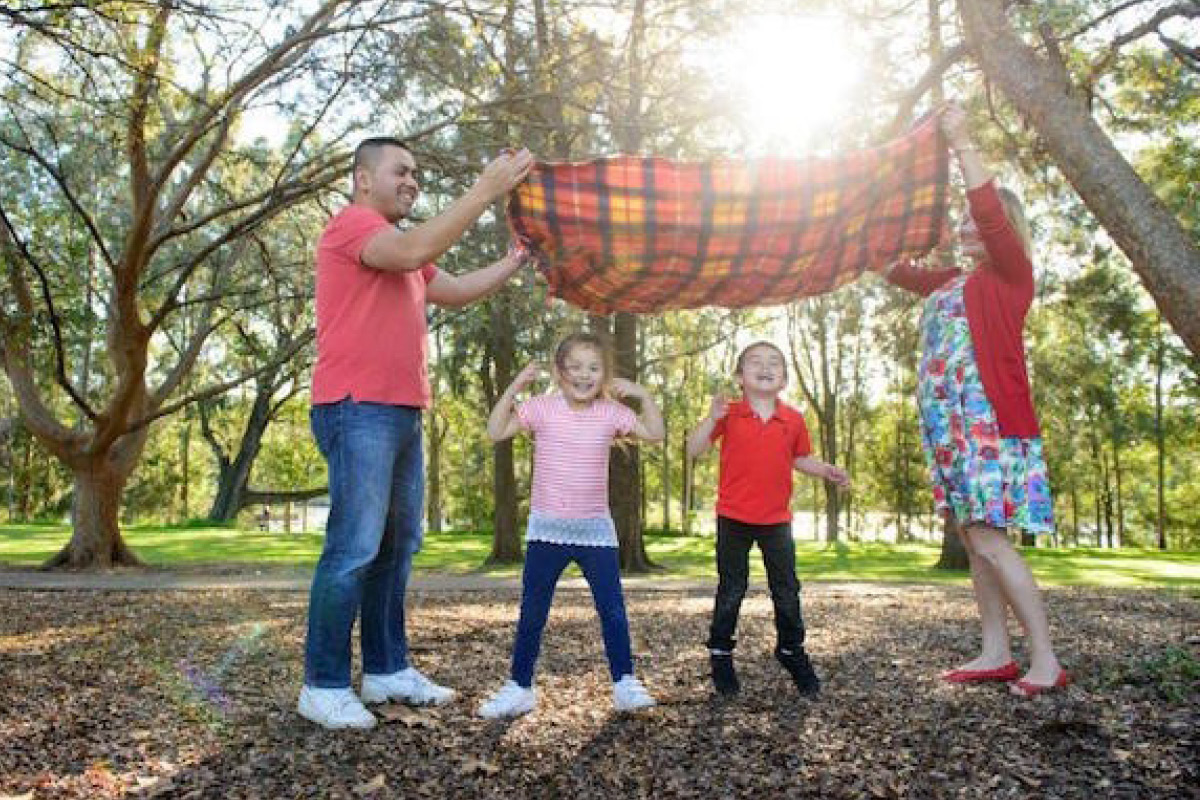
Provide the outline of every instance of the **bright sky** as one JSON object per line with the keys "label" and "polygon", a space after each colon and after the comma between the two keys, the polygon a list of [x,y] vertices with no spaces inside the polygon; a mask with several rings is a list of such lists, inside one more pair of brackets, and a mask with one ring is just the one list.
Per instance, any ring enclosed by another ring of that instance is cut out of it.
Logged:
{"label": "bright sky", "polygon": [[821,149],[821,134],[831,123],[848,112],[859,80],[861,55],[854,52],[844,21],[830,16],[788,16],[771,15],[752,18],[737,25],[725,38],[709,44],[697,55],[714,80],[726,87],[747,132],[753,150],[784,155],[798,155]]}

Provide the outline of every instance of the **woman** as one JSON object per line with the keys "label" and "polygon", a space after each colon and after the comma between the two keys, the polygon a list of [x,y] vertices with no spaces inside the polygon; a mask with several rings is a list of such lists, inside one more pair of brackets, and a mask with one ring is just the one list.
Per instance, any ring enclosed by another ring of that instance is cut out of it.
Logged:
{"label": "woman", "polygon": [[[1038,423],[1033,408],[1022,339],[1024,320],[1034,295],[1029,229],[1019,200],[1009,191],[997,188],[969,137],[964,110],[950,105],[940,122],[965,178],[970,213],[957,233],[963,257],[960,268],[929,270],[902,263],[894,265],[885,273],[889,282],[926,296],[921,324],[923,353],[919,369],[919,400],[922,436],[939,513],[954,518],[967,551],[982,628],[982,653],[975,659],[942,675],[950,683],[1010,682],[1013,694],[1028,697],[1067,686],[1069,680],[1052,647],[1043,600],[1030,570],[1006,534],[1010,527],[1041,534],[1053,530],[1052,507]],[[1005,609],[1011,608],[1029,638],[1030,666],[1023,676],[1012,658]]]}

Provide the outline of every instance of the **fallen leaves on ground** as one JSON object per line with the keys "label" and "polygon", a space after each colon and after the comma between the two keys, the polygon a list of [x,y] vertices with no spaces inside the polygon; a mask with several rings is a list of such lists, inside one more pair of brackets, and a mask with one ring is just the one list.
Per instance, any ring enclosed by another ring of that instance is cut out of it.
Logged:
{"label": "fallen leaves on ground", "polygon": [[771,655],[774,633],[769,598],[755,589],[744,603],[736,659],[744,691],[735,700],[716,700],[709,687],[704,641],[712,600],[706,592],[642,591],[627,597],[640,676],[661,705],[633,715],[615,715],[598,622],[585,591],[560,591],[546,633],[537,681],[538,708],[528,716],[509,722],[481,721],[474,708],[506,679],[518,598],[515,592],[414,593],[410,599],[410,634],[415,665],[461,694],[441,708],[375,707],[381,724],[371,731],[325,732],[295,715],[307,597],[289,592],[0,592],[0,798],[539,798],[1077,798],[1170,798],[1195,796],[1200,777],[1197,742],[1200,603],[1183,592],[1056,590],[1047,593],[1056,643],[1077,680],[1067,692],[1026,702],[1010,697],[1005,686],[949,687],[937,673],[972,657],[978,640],[970,594],[961,588],[806,586],[808,646],[825,686],[818,701],[801,699]]}

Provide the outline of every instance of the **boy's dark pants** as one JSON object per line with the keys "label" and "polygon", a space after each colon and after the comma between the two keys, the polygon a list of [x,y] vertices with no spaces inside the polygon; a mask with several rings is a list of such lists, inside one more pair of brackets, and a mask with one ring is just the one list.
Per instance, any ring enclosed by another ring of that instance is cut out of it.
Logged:
{"label": "boy's dark pants", "polygon": [[735,644],[734,637],[742,601],[748,588],[750,550],[756,542],[762,554],[773,604],[777,637],[777,649],[794,652],[802,648],[805,637],[799,594],[800,586],[795,567],[795,549],[790,522],[768,525],[756,525],[718,516],[716,555],[719,580],[710,632],[707,646],[712,650],[732,652]]}

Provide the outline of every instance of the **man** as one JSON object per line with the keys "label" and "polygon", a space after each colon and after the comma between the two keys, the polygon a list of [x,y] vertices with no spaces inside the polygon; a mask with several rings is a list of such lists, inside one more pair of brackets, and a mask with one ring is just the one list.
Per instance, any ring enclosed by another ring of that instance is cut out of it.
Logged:
{"label": "man", "polygon": [[412,561],[422,539],[423,472],[421,414],[431,398],[427,374],[426,302],[458,308],[486,296],[504,284],[525,259],[518,249],[489,266],[457,277],[439,270],[433,264],[491,204],[522,182],[533,163],[528,150],[505,153],[486,166],[474,186],[441,214],[403,232],[394,225],[409,214],[419,191],[415,157],[403,142],[389,137],[363,140],[353,156],[353,201],[327,224],[316,250],[317,359],[313,375],[311,420],[316,441],[328,465],[331,504],[324,547],[311,586],[304,681],[297,712],[325,728],[370,728],[377,721],[350,687],[351,631],[359,613],[363,664],[362,701],[379,702],[396,699],[415,704],[446,703],[455,693],[429,680],[409,663],[405,627],[405,592]]}

